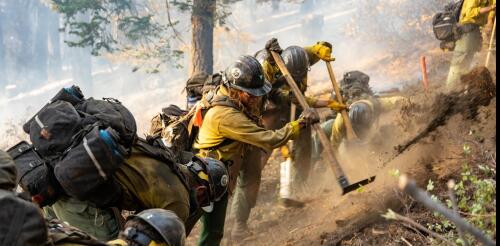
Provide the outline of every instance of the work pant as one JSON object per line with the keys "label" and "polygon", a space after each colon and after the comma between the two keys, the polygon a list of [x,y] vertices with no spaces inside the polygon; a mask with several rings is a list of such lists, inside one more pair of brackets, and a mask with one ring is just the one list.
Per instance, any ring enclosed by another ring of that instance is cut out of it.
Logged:
{"label": "work pant", "polygon": [[456,43],[455,49],[454,49],[450,67],[446,83],[447,87],[452,87],[460,78],[465,73],[469,72],[471,63],[476,52],[480,51],[482,44],[482,38],[481,33],[479,28],[476,28],[471,31],[462,35],[462,36]]}
{"label": "work pant", "polygon": [[202,226],[198,243],[199,246],[219,246],[223,237],[226,212],[229,194],[227,192],[218,202],[214,202],[214,207],[212,213],[204,213],[201,217]]}
{"label": "work pant", "polygon": [[119,231],[119,224],[112,210],[110,209],[100,209],[85,201],[80,201],[74,198],[68,198],[63,198],[59,200],[51,206],[44,208],[47,217],[54,217],[71,225],[93,236],[102,241],[108,241],[117,238]]}
{"label": "work pant", "polygon": [[[237,223],[246,223],[248,219],[251,210],[255,205],[260,184],[262,166],[262,157],[265,153],[258,148],[251,146],[249,146],[244,154],[244,157],[239,174],[233,199],[231,211]],[[202,223],[202,227],[199,240],[198,245],[208,246],[213,245],[219,245],[223,237],[227,205],[229,193],[227,194],[219,201],[214,203],[214,210],[210,213],[204,213],[201,218]]]}
{"label": "work pant", "polygon": [[246,150],[237,182],[235,192],[233,197],[231,211],[233,219],[234,218],[236,223],[246,224],[250,214],[251,209],[255,206],[261,181],[261,175],[264,164],[264,160],[267,160],[268,156],[266,153],[254,146],[250,146]]}

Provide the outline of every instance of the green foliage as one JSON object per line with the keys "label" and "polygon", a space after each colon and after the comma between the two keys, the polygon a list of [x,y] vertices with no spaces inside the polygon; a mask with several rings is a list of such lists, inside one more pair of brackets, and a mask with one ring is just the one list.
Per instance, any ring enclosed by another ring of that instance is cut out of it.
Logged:
{"label": "green foliage", "polygon": [[167,62],[171,62],[178,66],[178,61],[183,55],[182,51],[173,49],[170,42],[173,38],[172,30],[177,22],[170,23],[166,25],[156,22],[154,16],[151,12],[146,3],[140,3],[130,0],[51,0],[52,8],[62,14],[64,18],[64,28],[71,36],[65,42],[71,47],[90,47],[92,55],[102,55],[103,52],[112,53],[118,52],[123,53],[128,57],[146,61],[150,63],[155,62],[149,71],[157,71],[159,66]]}
{"label": "green foliage", "polygon": [[[456,196],[458,208],[460,215],[464,217],[472,224],[489,235],[491,237],[495,237],[496,233],[496,182],[494,181],[496,171],[491,167],[485,164],[475,164],[476,168],[466,162],[462,168],[459,181],[454,187],[454,191]],[[446,237],[460,245],[464,245],[463,241],[459,237],[455,226],[442,216],[434,214],[435,218],[439,222],[427,224],[428,229],[444,234]],[[463,148],[465,157],[471,162],[475,160],[473,157],[475,153],[473,148],[469,144],[464,144]],[[434,186],[430,179],[427,188],[428,191],[433,190]],[[451,199],[447,199],[446,203],[449,208],[453,208]],[[467,236],[468,241],[473,242],[474,240],[471,236]]]}
{"label": "green foliage", "polygon": [[429,193],[430,191],[434,190],[434,184],[432,180],[430,179],[429,179],[426,189]]}
{"label": "green foliage", "polygon": [[[184,43],[175,27],[180,22],[170,19],[169,3],[181,12],[193,12],[193,0],[169,0],[165,2],[122,0],[50,0],[53,9],[64,16],[64,28],[71,36],[64,42],[71,47],[89,47],[92,55],[101,55],[105,53],[112,53],[120,58],[132,58],[143,63],[135,66],[133,71],[137,71],[142,66],[146,66],[146,72],[157,73],[161,64],[169,63],[180,69],[179,61],[183,56],[183,51],[173,48],[172,40],[177,39]],[[240,0],[216,1],[213,24],[224,25],[227,17],[231,14],[229,5]],[[165,12],[168,16],[168,23],[163,16]],[[163,2],[165,9],[157,10],[162,7]]]}

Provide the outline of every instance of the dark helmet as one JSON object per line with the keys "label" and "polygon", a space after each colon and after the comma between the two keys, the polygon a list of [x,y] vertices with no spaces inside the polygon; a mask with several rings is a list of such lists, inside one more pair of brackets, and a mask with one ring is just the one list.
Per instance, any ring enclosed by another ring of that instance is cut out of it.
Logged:
{"label": "dark helmet", "polygon": [[357,135],[361,138],[365,137],[372,125],[375,119],[375,113],[373,107],[368,104],[365,100],[357,101],[350,105],[348,114],[352,124],[354,130]]}
{"label": "dark helmet", "polygon": [[[158,234],[161,235],[162,239],[166,242],[168,246],[184,246],[186,237],[185,232],[185,227],[182,221],[176,214],[171,211],[163,209],[155,208],[151,209],[145,210],[136,215],[129,216],[130,219],[135,218],[142,220],[155,229]],[[138,235],[136,230],[132,229],[126,228],[125,232],[127,235],[127,237],[134,237],[134,234]]]}
{"label": "dark helmet", "polygon": [[309,69],[309,63],[308,56],[304,48],[297,46],[289,46],[283,51],[281,55],[286,67],[296,82],[299,83],[305,78]]}
{"label": "dark helmet", "polygon": [[369,85],[370,77],[366,74],[360,71],[350,71],[345,73],[342,80],[340,82],[340,86],[341,92],[346,101],[352,101],[368,97],[374,95],[374,94]]}
{"label": "dark helmet", "polygon": [[232,88],[246,92],[254,96],[262,96],[266,94],[270,91],[272,87],[270,83],[265,80],[261,64],[252,56],[245,55],[239,57],[236,61],[225,70],[223,80],[225,84]]}
{"label": "dark helmet", "polygon": [[257,51],[254,56],[259,62],[262,65],[267,58],[268,60],[269,53],[264,49]]}
{"label": "dark helmet", "polygon": [[204,210],[210,213],[213,209],[213,201],[219,201],[226,193],[228,188],[229,180],[229,176],[228,171],[224,164],[220,161],[212,158],[207,157],[203,158],[195,157],[187,164],[188,168],[200,179],[208,183],[209,187],[209,200],[210,204],[202,204]]}

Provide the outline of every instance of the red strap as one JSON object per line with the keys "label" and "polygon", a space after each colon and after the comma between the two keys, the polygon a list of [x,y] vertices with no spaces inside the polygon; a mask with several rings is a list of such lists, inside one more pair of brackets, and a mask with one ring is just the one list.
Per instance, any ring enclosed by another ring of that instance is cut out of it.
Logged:
{"label": "red strap", "polygon": [[201,127],[203,122],[202,110],[201,107],[196,110],[196,111],[193,125],[197,127]]}

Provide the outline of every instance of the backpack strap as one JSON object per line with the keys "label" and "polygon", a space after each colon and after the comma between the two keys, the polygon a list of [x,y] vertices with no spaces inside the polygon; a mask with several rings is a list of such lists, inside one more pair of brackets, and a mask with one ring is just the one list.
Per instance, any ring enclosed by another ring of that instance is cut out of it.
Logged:
{"label": "backpack strap", "polygon": [[138,138],[138,139],[135,145],[138,149],[147,155],[153,158],[161,161],[167,165],[181,181],[181,182],[186,188],[186,189],[190,190],[187,180],[187,178],[177,165],[175,160],[177,159],[174,154],[161,142],[161,138],[158,136],[153,136],[146,139]]}
{"label": "backpack strap", "polygon": [[108,245],[98,240],[86,233],[78,229],[68,225],[63,224],[56,219],[48,221],[49,236],[52,243],[54,245],[62,244],[67,243],[71,243],[80,245],[97,246],[103,246]]}

